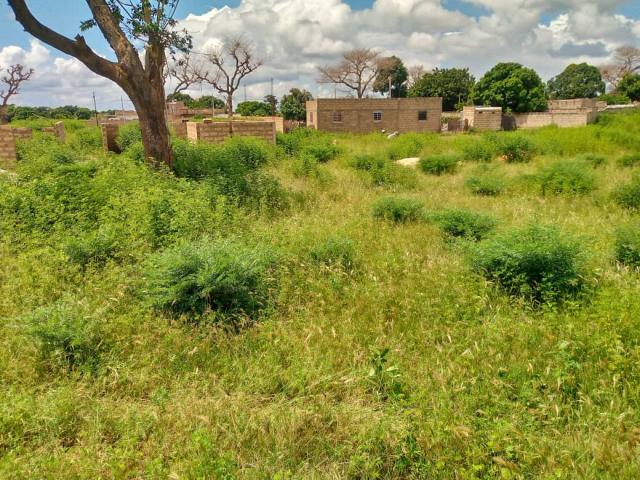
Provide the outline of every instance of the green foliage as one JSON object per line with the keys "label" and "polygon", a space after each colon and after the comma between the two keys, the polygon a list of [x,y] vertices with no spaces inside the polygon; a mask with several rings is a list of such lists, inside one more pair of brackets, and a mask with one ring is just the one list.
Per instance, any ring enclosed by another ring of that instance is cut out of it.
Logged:
{"label": "green foliage", "polygon": [[408,72],[401,59],[395,56],[381,58],[379,65],[378,72],[373,85],[373,91],[385,94],[389,92],[389,80],[391,77],[391,97],[396,98],[407,97],[407,91],[406,84],[408,77]]}
{"label": "green foliage", "polygon": [[131,122],[120,126],[116,139],[116,143],[121,151],[125,151],[134,144],[142,142],[142,135],[139,124],[136,122]]}
{"label": "green foliage", "polygon": [[640,153],[634,153],[630,154],[627,154],[617,159],[617,165],[624,167],[634,167],[640,165]]}
{"label": "green foliage", "polygon": [[394,400],[401,400],[406,397],[405,388],[400,371],[398,366],[389,363],[389,358],[390,348],[375,349],[371,354],[369,359],[370,367],[367,377],[367,381],[371,390],[383,401]]}
{"label": "green foliage", "polygon": [[396,187],[413,188],[415,185],[415,176],[412,171],[395,163],[385,159],[382,155],[361,154],[353,157],[351,161],[351,166],[356,169],[362,171],[367,172],[371,181],[374,186],[387,187]]}
{"label": "green foliage", "polygon": [[537,175],[537,180],[541,188],[542,194],[585,194],[594,190],[596,185],[596,180],[595,175],[591,170],[591,165],[580,159],[573,160],[559,160],[541,168]]}
{"label": "green foliage", "polygon": [[70,137],[68,141],[69,143],[75,150],[82,151],[94,150],[102,148],[102,139],[100,130],[97,128],[83,128],[75,131]]}
{"label": "green foliage", "polygon": [[355,155],[351,161],[352,167],[358,170],[371,171],[377,169],[383,169],[387,161],[381,155],[363,154]]}
{"label": "green foliage", "polygon": [[616,232],[615,245],[615,252],[616,260],[622,264],[636,268],[640,268],[640,221],[636,220],[619,227]]}
{"label": "green foliage", "polygon": [[464,160],[471,161],[489,162],[496,156],[497,146],[497,138],[486,136],[478,140],[474,140],[463,147],[462,153]]}
{"label": "green foliage", "polygon": [[218,98],[208,95],[202,96],[195,99],[189,95],[181,92],[173,94],[169,94],[167,97],[167,102],[183,102],[186,107],[193,109],[210,109],[213,107],[216,109],[224,109],[226,105],[224,101]]}
{"label": "green foliage", "polygon": [[328,267],[336,267],[348,271],[353,270],[355,266],[355,246],[353,240],[340,236],[333,236],[322,242],[316,244],[310,249],[309,256],[313,262],[324,265]]}
{"label": "green foliage", "polygon": [[93,112],[88,108],[73,106],[51,107],[34,107],[9,105],[8,111],[9,121],[14,122],[19,120],[38,119],[46,118],[47,119],[67,119],[88,120],[93,117]]}
{"label": "green foliage", "polygon": [[98,368],[101,354],[106,350],[106,343],[101,331],[99,323],[81,304],[74,305],[69,302],[60,302],[48,307],[39,308],[31,314],[27,321],[28,333],[36,342],[41,361],[45,365],[71,371],[76,371],[86,374],[95,374]]}
{"label": "green foliage", "polygon": [[402,134],[389,140],[390,144],[387,150],[388,159],[397,160],[417,156],[422,150],[425,144],[425,137],[422,135],[414,133],[409,133],[405,134]]}
{"label": "green foliage", "polygon": [[608,93],[601,95],[598,99],[599,101],[603,101],[607,103],[607,105],[625,105],[631,103],[631,101],[629,97],[623,94],[613,92],[615,93]]}
{"label": "green foliage", "polygon": [[479,241],[485,237],[496,227],[497,221],[491,216],[462,209],[449,209],[429,215],[430,217],[441,229],[447,236],[454,238],[462,238],[475,241]]}
{"label": "green foliage", "polygon": [[238,104],[236,109],[236,113],[243,116],[270,116],[272,113],[271,105],[265,102],[257,101],[245,101]]}
{"label": "green foliage", "polygon": [[586,165],[592,168],[598,168],[604,166],[607,162],[607,156],[591,153],[586,153],[579,155],[575,158],[575,161],[584,163]]}
{"label": "green foliage", "polygon": [[455,173],[457,166],[461,159],[459,155],[455,154],[442,154],[440,155],[430,155],[421,159],[419,163],[420,168],[423,172],[434,175],[450,174]]}
{"label": "green foliage", "polygon": [[232,241],[213,241],[206,240],[192,243],[184,243],[161,252],[151,258],[146,268],[149,295],[152,304],[155,308],[177,314],[184,314],[194,318],[212,312],[211,319],[215,321],[233,322],[246,317],[255,321],[268,306],[271,283],[269,273],[274,261],[273,253],[265,249],[250,248]]}
{"label": "green foliage", "polygon": [[340,152],[338,147],[331,138],[327,136],[328,137],[313,137],[308,140],[310,141],[306,141],[301,149],[301,153],[313,156],[318,162],[325,163],[335,158]]}
{"label": "green foliage", "polygon": [[415,222],[424,219],[424,208],[423,203],[418,200],[412,198],[388,196],[389,197],[382,197],[376,200],[373,205],[373,215],[376,219],[391,221],[397,223]]}
{"label": "green foliage", "polygon": [[525,163],[531,161],[535,152],[535,147],[532,141],[527,137],[520,135],[509,135],[511,136],[506,136],[498,143],[498,154],[504,157],[508,163]]}
{"label": "green foliage", "polygon": [[313,98],[312,94],[306,90],[302,89],[292,88],[289,93],[283,96],[280,103],[280,112],[285,120],[289,120],[306,121],[306,102],[314,99]]}
{"label": "green foliage", "polygon": [[575,240],[562,233],[555,227],[533,225],[522,229],[509,231],[495,238],[480,243],[473,254],[472,263],[474,270],[499,286],[511,295],[522,296],[538,304],[551,304],[576,295],[585,287],[585,267],[584,256],[580,244]]}
{"label": "green foliage", "polygon": [[409,89],[408,97],[443,97],[443,111],[449,111],[460,110],[469,100],[476,79],[470,73],[468,68],[449,68],[441,69],[437,68],[430,72],[426,73],[423,77],[416,81],[414,85]]}
{"label": "green foliage", "polygon": [[640,74],[636,73],[628,73],[621,79],[617,87],[617,93],[622,95],[626,97],[632,101],[640,101]]}
{"label": "green foliage", "polygon": [[115,257],[118,250],[117,239],[114,232],[103,229],[93,232],[91,232],[82,237],[71,238],[63,247],[64,252],[68,256],[69,260],[83,268],[92,265],[99,267],[103,266],[109,260]]}
{"label": "green foliage", "polygon": [[504,175],[497,172],[495,168],[490,168],[489,166],[483,165],[477,169],[470,175],[466,178],[465,185],[473,194],[484,196],[495,196],[500,194],[507,188],[507,182]]}
{"label": "green foliage", "polygon": [[640,175],[635,175],[629,184],[618,187],[613,193],[613,197],[617,204],[629,210],[640,210]]}
{"label": "green foliage", "polygon": [[475,84],[472,96],[473,102],[477,105],[487,105],[503,107],[503,111],[519,113],[545,111],[547,104],[545,86],[536,72],[517,63],[499,63],[488,72]]}
{"label": "green foliage", "polygon": [[585,63],[579,64],[569,64],[562,73],[548,81],[548,91],[551,98],[560,99],[595,98],[605,92],[605,83],[598,68]]}

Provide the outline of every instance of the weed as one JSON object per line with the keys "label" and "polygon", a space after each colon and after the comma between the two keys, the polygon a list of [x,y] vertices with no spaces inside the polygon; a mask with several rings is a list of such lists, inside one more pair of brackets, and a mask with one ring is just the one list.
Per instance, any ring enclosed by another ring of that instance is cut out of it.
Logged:
{"label": "weed", "polygon": [[447,236],[454,238],[462,238],[477,241],[481,240],[490,232],[494,229],[497,223],[495,219],[489,215],[481,214],[461,209],[449,209],[431,215],[431,217]]}
{"label": "weed", "polygon": [[535,148],[532,141],[527,137],[519,135],[511,135],[503,138],[502,140],[498,145],[498,154],[503,156],[508,163],[525,163],[531,161],[535,152]]}
{"label": "weed", "polygon": [[595,175],[590,169],[588,164],[580,160],[561,160],[553,163],[540,169],[537,175],[537,180],[543,194],[585,194],[595,190]]}
{"label": "weed", "polygon": [[373,207],[373,214],[374,218],[391,221],[397,223],[413,222],[424,219],[424,208],[422,202],[411,198],[401,197],[382,197],[375,201]]}
{"label": "weed", "polygon": [[444,155],[431,155],[421,159],[419,165],[422,171],[426,173],[435,175],[450,174],[454,173],[460,160],[460,156],[453,154],[448,154]]}
{"label": "weed", "polygon": [[640,221],[636,220],[619,227],[616,232],[615,249],[616,260],[622,264],[632,267],[640,268]]}

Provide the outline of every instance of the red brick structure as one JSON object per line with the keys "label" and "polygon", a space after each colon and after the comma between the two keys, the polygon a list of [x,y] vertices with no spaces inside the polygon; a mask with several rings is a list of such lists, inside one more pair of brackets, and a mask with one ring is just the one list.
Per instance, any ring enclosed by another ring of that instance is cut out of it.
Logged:
{"label": "red brick structure", "polygon": [[8,126],[0,126],[0,168],[6,169],[15,167],[16,159],[15,139],[11,127],[7,125]]}
{"label": "red brick structure", "polygon": [[306,106],[308,127],[331,132],[341,132],[364,133],[384,130],[388,132],[441,132],[442,98],[438,97],[429,98],[356,99],[349,98],[333,99],[319,99],[307,102]]}

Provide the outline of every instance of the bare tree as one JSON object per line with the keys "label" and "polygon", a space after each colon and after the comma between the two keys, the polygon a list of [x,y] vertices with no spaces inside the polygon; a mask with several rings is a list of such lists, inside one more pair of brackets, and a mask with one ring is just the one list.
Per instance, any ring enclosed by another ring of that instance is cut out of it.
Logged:
{"label": "bare tree", "polygon": [[172,64],[167,66],[165,73],[166,80],[171,79],[175,80],[172,93],[174,95],[182,92],[194,85],[200,83],[202,78],[205,74],[203,65],[193,60],[189,53],[185,53],[179,58],[174,58]]}
{"label": "bare tree", "polygon": [[341,61],[337,65],[319,67],[320,76],[318,83],[331,83],[344,85],[356,93],[357,98],[362,98],[376,77],[380,67],[380,56],[379,52],[366,48],[368,49],[357,49],[344,53]]}
{"label": "bare tree", "polygon": [[14,96],[18,94],[20,87],[23,82],[28,81],[34,72],[33,68],[27,70],[22,64],[15,64],[6,69],[6,75],[0,79],[0,82],[6,85],[6,90],[3,88],[0,92],[0,124],[4,124],[8,123],[8,110],[9,100]]}
{"label": "bare tree", "polygon": [[228,116],[231,118],[233,114],[233,96],[240,86],[241,80],[264,64],[263,61],[256,58],[251,44],[241,37],[231,37],[224,40],[221,46],[210,51],[206,56],[207,60],[213,66],[213,71],[205,71],[200,77],[201,80],[211,85],[217,91],[226,96],[226,105]]}
{"label": "bare tree", "polygon": [[[191,38],[185,31],[179,32],[175,30],[177,23],[173,18],[180,0],[85,0],[93,17],[81,24],[81,31],[97,26],[115,54],[117,61],[111,61],[99,55],[88,46],[83,36],[79,34],[73,39],[66,37],[46,26],[33,16],[24,0],[7,0],[17,20],[30,34],[51,46],[79,60],[93,72],[114,82],[124,90],[134,105],[139,118],[146,157],[172,166],[172,153],[169,140],[169,132],[165,119],[165,97],[163,72],[166,62],[166,50],[188,51],[191,47]],[[140,56],[133,42],[144,44],[144,61]]]}
{"label": "bare tree", "polygon": [[426,71],[423,65],[415,65],[408,68],[409,77],[407,86],[410,88],[412,86],[425,75]]}
{"label": "bare tree", "polygon": [[632,46],[623,46],[616,49],[613,56],[613,61],[611,64],[601,65],[599,69],[604,80],[615,90],[622,78],[626,75],[640,70],[640,49]]}

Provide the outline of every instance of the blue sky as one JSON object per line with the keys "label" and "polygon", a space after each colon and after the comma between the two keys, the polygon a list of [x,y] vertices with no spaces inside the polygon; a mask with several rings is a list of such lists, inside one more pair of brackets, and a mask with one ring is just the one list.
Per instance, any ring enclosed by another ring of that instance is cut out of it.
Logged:
{"label": "blue sky", "polygon": [[[318,66],[336,61],[345,50],[356,47],[371,47],[386,55],[398,55],[408,66],[421,65],[427,70],[437,67],[468,67],[477,78],[498,62],[516,61],[533,68],[546,80],[574,62],[606,63],[613,49],[624,44],[640,45],[640,0],[341,0],[283,0],[242,0],[242,8],[238,8],[241,0],[182,0],[176,17],[183,20],[192,13],[192,19],[182,24],[194,35],[194,49],[202,51],[226,36],[241,34],[249,37],[266,64],[245,82],[249,99],[260,99],[269,91],[271,79],[275,79],[275,94],[280,96],[295,86],[309,89],[314,95],[334,95],[316,82]],[[36,73],[16,101],[23,104],[92,104],[92,92],[96,91],[105,108],[119,105],[121,91],[108,81],[94,76],[83,66],[46,45],[35,43],[15,20],[6,0],[0,0],[0,66],[21,62],[35,68]],[[26,0],[35,16],[48,26],[70,37],[79,33],[79,24],[90,16],[84,0]],[[98,29],[83,33],[87,41],[100,54],[114,58]],[[213,11],[227,5],[230,9]],[[190,93],[199,95],[199,87]]]}

